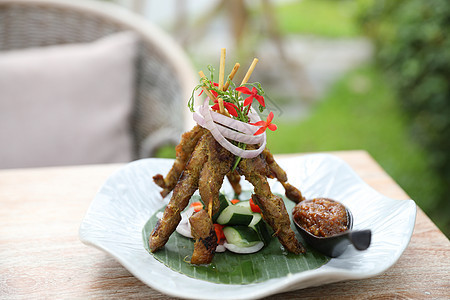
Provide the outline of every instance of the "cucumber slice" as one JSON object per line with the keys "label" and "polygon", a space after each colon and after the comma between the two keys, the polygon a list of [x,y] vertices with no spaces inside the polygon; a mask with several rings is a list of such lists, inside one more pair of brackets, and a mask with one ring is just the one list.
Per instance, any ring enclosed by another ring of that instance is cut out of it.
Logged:
{"label": "cucumber slice", "polygon": [[228,226],[223,228],[223,231],[226,238],[227,243],[235,245],[239,247],[249,247],[253,246],[261,241],[256,231],[251,228],[247,226]]}
{"label": "cucumber slice", "polygon": [[[213,223],[216,223],[217,219],[221,213],[224,209],[232,204],[224,194],[220,194],[219,197],[219,209],[217,213],[212,216],[212,219]],[[191,202],[193,202],[200,201],[203,205],[205,208],[205,204],[204,202],[199,195],[193,195],[191,198]]]}
{"label": "cucumber slice", "polygon": [[233,204],[231,204],[231,203],[224,194],[220,194],[219,196],[219,200],[220,204],[218,212],[212,216],[212,219],[213,223],[216,223],[219,216],[225,208]]}
{"label": "cucumber slice", "polygon": [[253,213],[253,218],[249,225],[250,228],[254,229],[257,233],[259,237],[264,243],[266,245],[270,244],[271,239],[271,235],[268,228],[266,223],[263,219],[260,213]]}
{"label": "cucumber slice", "polygon": [[249,225],[253,218],[252,212],[248,208],[244,206],[234,205],[229,205],[221,212],[217,219],[217,223],[223,225]]}
{"label": "cucumber slice", "polygon": [[251,211],[250,202],[251,201],[246,200],[248,201],[241,201],[233,205],[244,207],[246,207],[250,213],[254,213]]}

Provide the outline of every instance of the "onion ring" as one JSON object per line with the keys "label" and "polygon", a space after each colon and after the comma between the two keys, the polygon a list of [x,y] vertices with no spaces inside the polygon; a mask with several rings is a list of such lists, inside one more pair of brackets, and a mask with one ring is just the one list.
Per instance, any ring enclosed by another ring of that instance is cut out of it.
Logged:
{"label": "onion ring", "polygon": [[[266,133],[254,136],[254,134],[260,127],[239,121],[210,110],[209,103],[209,98],[206,98],[203,104],[196,108],[196,110],[193,114],[193,119],[201,126],[209,130],[218,143],[233,154],[243,158],[252,158],[258,156],[264,149],[266,145]],[[260,148],[253,150],[245,150],[236,146],[226,139],[248,144],[260,144]],[[254,123],[261,120],[258,114],[251,107],[249,114],[250,121]]]}

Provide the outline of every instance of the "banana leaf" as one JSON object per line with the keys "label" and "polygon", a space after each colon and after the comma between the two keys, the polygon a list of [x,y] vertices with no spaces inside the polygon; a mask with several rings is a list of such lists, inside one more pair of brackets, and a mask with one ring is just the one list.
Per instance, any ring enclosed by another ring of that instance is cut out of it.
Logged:
{"label": "banana leaf", "polygon": [[[170,237],[164,248],[154,253],[151,253],[148,244],[149,237],[157,221],[156,212],[145,225],[142,232],[144,247],[150,253],[158,260],[171,269],[190,277],[215,283],[224,284],[249,284],[261,282],[274,278],[278,278],[301,272],[318,268],[328,262],[330,258],[317,252],[306,245],[300,236],[293,227],[298,239],[304,244],[307,249],[305,254],[296,255],[286,252],[276,237],[272,237],[270,243],[257,253],[249,254],[238,254],[227,251],[222,253],[216,253],[212,263],[208,265],[193,265],[189,263],[193,250],[194,241],[175,232]],[[295,204],[283,197],[287,209],[290,214]]]}

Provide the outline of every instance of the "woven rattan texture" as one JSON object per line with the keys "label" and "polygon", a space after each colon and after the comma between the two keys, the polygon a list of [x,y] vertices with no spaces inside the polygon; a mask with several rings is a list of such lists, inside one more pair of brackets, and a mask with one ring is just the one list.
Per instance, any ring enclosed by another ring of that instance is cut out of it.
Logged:
{"label": "woven rattan texture", "polygon": [[[0,51],[46,46],[70,43],[82,43],[91,42],[108,35],[119,31],[134,30],[131,26],[117,18],[109,18],[103,14],[83,9],[69,9],[63,6],[34,3],[0,3]],[[135,143],[135,155],[137,159],[142,141],[149,135],[162,128],[171,128],[174,135],[173,140],[177,139],[183,130],[183,106],[187,100],[182,97],[180,79],[176,77],[172,65],[143,35],[140,42],[135,77],[135,101],[134,110],[131,120],[131,128]],[[149,153],[144,156],[150,156],[155,153]]]}

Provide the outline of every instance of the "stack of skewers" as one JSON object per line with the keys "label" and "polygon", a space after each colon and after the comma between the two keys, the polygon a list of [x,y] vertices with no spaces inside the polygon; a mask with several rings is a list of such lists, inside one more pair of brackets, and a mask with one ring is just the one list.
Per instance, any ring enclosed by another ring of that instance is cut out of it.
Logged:
{"label": "stack of skewers", "polygon": [[[219,77],[217,86],[200,70],[201,82],[199,86],[207,96],[203,104],[194,110],[192,99],[190,105],[194,119],[198,124],[191,130],[183,134],[180,142],[176,147],[176,158],[169,172],[165,177],[159,173],[153,177],[155,183],[162,188],[161,195],[165,197],[173,192],[161,218],[154,227],[149,239],[149,247],[153,253],[162,248],[175,230],[181,219],[181,213],[188,205],[193,194],[198,190],[204,206],[189,218],[192,236],[195,240],[193,253],[190,262],[194,264],[209,264],[214,256],[218,242],[212,218],[220,209],[219,193],[226,176],[237,196],[241,193],[240,181],[242,176],[255,187],[251,198],[260,208],[264,220],[273,230],[274,234],[287,251],[297,254],[304,253],[304,246],[297,240],[282,198],[272,193],[267,178],[276,178],[284,187],[288,198],[297,203],[303,200],[301,192],[296,188],[288,183],[285,171],[278,165],[273,156],[266,147],[266,136],[265,129],[277,129],[271,122],[274,113],[270,113],[267,121],[262,121],[251,105],[254,99],[258,100],[261,109],[265,108],[262,88],[254,84],[247,83],[258,61],[254,59],[240,86],[236,87],[232,81],[240,66],[237,62],[224,83],[225,57],[225,49],[221,50]],[[249,95],[245,100],[241,94]],[[210,106],[210,100],[215,104]]]}

